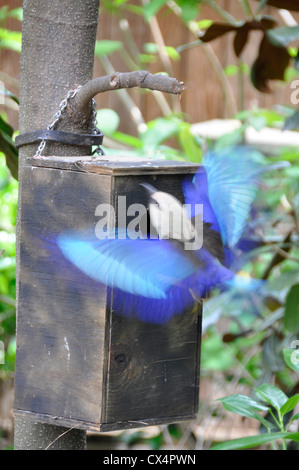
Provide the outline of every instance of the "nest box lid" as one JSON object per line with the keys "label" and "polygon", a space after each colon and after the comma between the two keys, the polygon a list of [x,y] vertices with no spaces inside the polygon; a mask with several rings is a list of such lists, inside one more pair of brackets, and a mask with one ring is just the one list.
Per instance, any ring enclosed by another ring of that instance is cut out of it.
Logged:
{"label": "nest box lid", "polygon": [[32,166],[74,171],[112,175],[160,174],[158,173],[181,174],[193,173],[198,169],[199,164],[184,161],[162,160],[139,157],[115,156],[104,155],[95,157],[89,156],[49,156],[31,157],[27,158],[27,163]]}

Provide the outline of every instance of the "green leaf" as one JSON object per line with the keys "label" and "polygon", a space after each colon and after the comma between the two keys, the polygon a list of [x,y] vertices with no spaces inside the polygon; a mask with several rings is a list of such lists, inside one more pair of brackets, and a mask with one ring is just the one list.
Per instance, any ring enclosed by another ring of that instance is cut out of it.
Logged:
{"label": "green leaf", "polygon": [[143,46],[144,51],[148,54],[154,54],[158,53],[159,49],[159,47],[156,43],[148,42],[149,43],[145,43]]}
{"label": "green leaf", "polygon": [[299,372],[299,352],[298,350],[294,348],[295,349],[283,349],[284,360],[289,368],[297,372]]}
{"label": "green leaf", "polygon": [[10,98],[18,104],[19,104],[19,100],[18,97],[17,97],[12,93],[8,90],[4,89],[2,89],[0,87],[0,94],[6,96],[10,97]]}
{"label": "green leaf", "polygon": [[271,109],[267,109],[261,108],[263,109],[258,109],[257,112],[259,114],[265,118],[268,126],[276,126],[280,125],[283,121],[283,117],[277,112]]}
{"label": "green leaf", "polygon": [[265,127],[267,126],[267,121],[265,117],[261,115],[252,115],[250,119],[249,120],[250,125],[256,130],[259,131]]}
{"label": "green leaf", "polygon": [[283,405],[288,401],[288,398],[286,394],[281,390],[277,387],[271,384],[261,384],[256,390],[256,395],[261,399],[270,405],[272,405],[276,410],[280,410]]}
{"label": "green leaf", "polygon": [[181,56],[180,55],[174,47],[169,46],[165,46],[165,51],[170,58],[175,61],[176,61],[180,60]]}
{"label": "green leaf", "polygon": [[[234,361],[234,357],[233,348],[225,348],[223,344],[222,339],[217,335],[215,334],[210,337],[206,338],[202,345],[202,353],[201,351],[202,360],[201,361],[203,370],[223,371],[233,367]],[[214,314],[214,308],[213,311]]]}
{"label": "green leaf", "polygon": [[267,1],[269,0],[259,0],[260,5],[259,6],[259,12],[267,5]]}
{"label": "green leaf", "polygon": [[6,5],[0,8],[0,21],[3,22],[8,18],[14,18],[20,21],[22,21],[23,13],[23,9],[20,7],[13,9],[9,11],[8,6]]}
{"label": "green leaf", "polygon": [[120,120],[118,114],[113,110],[104,108],[97,111],[97,119],[99,127],[105,136],[106,135],[112,135],[117,129],[119,125]]}
{"label": "green leaf", "polygon": [[11,31],[4,28],[0,28],[0,47],[4,47],[4,48],[13,50],[20,53],[21,51],[21,40],[22,36],[21,32],[17,31]]}
{"label": "green leaf", "polygon": [[227,65],[224,70],[225,73],[228,77],[231,76],[237,75],[239,72],[239,67],[237,65],[231,64],[229,65]]}
{"label": "green leaf", "polygon": [[275,333],[271,333],[263,342],[262,359],[262,364],[265,369],[273,372],[277,372],[285,368],[285,364],[281,352],[281,339]]}
{"label": "green leaf", "polygon": [[225,23],[212,23],[206,30],[203,34],[199,36],[200,40],[203,42],[209,42],[226,34],[233,31],[237,31],[239,27],[244,26],[245,22],[241,22],[240,25],[232,25]]}
{"label": "green leaf", "polygon": [[9,137],[10,140],[12,136],[14,131],[13,130],[13,129],[8,122],[6,122],[0,115],[0,129],[2,133]]}
{"label": "green leaf", "polygon": [[[174,47],[170,46],[165,46],[163,49],[168,56],[173,60],[178,61],[176,60],[180,60],[180,55]],[[156,54],[159,52],[159,46],[155,43],[149,43],[151,42],[144,44],[143,48],[146,53],[147,54],[151,55]]]}
{"label": "green leaf", "polygon": [[148,21],[154,16],[155,16],[158,11],[166,4],[168,0],[151,0],[151,1],[145,4],[143,8],[143,11],[145,19]]}
{"label": "green leaf", "polygon": [[246,125],[241,125],[240,127],[229,133],[225,134],[218,138],[217,143],[216,141],[215,147],[216,149],[220,149],[224,147],[237,145],[242,143],[242,142],[244,138],[244,134],[246,129]]}
{"label": "green leaf", "polygon": [[113,138],[118,141],[123,143],[129,146],[137,149],[138,148],[142,148],[143,146],[142,140],[134,136],[117,131],[116,130],[113,134]]}
{"label": "green leaf", "polygon": [[195,138],[191,131],[191,126],[187,123],[182,123],[179,130],[178,137],[181,145],[189,161],[199,163],[202,158],[202,151]]}
{"label": "green leaf", "polygon": [[294,441],[299,442],[299,432],[279,432],[275,433],[270,433],[258,435],[232,440],[214,445],[210,450],[234,450],[250,448],[259,446],[266,443],[272,442],[279,439],[290,439]]}
{"label": "green leaf", "polygon": [[260,91],[268,94],[271,90],[269,86],[269,80],[284,80],[286,70],[290,62],[290,56],[286,47],[275,45],[271,42],[266,33],[261,41],[258,55],[251,68],[251,80],[254,86]]}
{"label": "green leaf", "polygon": [[197,24],[198,28],[201,29],[206,29],[210,27],[213,23],[213,20],[208,19],[204,19],[197,22]]}
{"label": "green leaf", "polygon": [[160,144],[165,140],[175,135],[179,130],[180,122],[175,120],[162,118],[157,118],[157,119],[148,123],[148,127],[146,131],[141,134],[141,138],[145,146],[156,146]]}
{"label": "green leaf", "polygon": [[22,21],[23,17],[23,9],[22,7],[18,7],[14,9],[13,9],[10,11],[8,16],[17,19],[18,21]]}
{"label": "green leaf", "polygon": [[13,132],[13,128],[0,116],[0,150],[5,154],[7,165],[11,172],[12,176],[16,179],[18,178],[18,152],[12,139]]}
{"label": "green leaf", "polygon": [[286,26],[282,26],[284,27],[275,28],[267,31],[267,35],[272,44],[279,46],[286,46],[290,43],[299,39],[299,26],[291,26],[293,27]]}
{"label": "green leaf", "polygon": [[234,413],[239,414],[239,415],[256,419],[261,422],[267,427],[271,427],[271,423],[264,419],[257,411],[268,411],[269,409],[268,407],[247,396],[239,394],[234,394],[221,399],[220,400],[225,409]]}
{"label": "green leaf", "polygon": [[299,129],[299,111],[296,111],[295,113],[286,119],[283,128],[283,130],[292,130]]}
{"label": "green leaf", "polygon": [[298,53],[298,48],[291,46],[289,46],[288,50],[291,57],[295,59],[297,59]]}
{"label": "green leaf", "polygon": [[[235,119],[239,119],[244,122],[245,122],[249,125],[251,125],[256,128],[261,127],[262,120],[265,125],[276,127],[282,124],[284,118],[278,112],[271,109],[261,108],[254,108],[256,109],[243,110],[239,112],[235,115]],[[287,111],[291,114],[293,112]],[[257,117],[259,119],[256,121]]]}
{"label": "green leaf", "polygon": [[299,415],[298,413],[293,416],[292,417],[288,424],[288,429],[289,427],[293,421],[297,420],[299,419]]}
{"label": "green leaf", "polygon": [[[289,286],[299,282],[299,270],[294,270],[296,271],[291,271],[282,273],[278,278],[269,280],[268,287],[271,291],[275,292],[276,291],[280,292],[284,290],[289,288]],[[286,159],[286,154],[280,155],[280,159]],[[294,160],[298,157],[298,154],[296,153]],[[288,170],[290,169],[285,169]]]}
{"label": "green leaf", "polygon": [[121,41],[109,40],[97,40],[95,46],[95,55],[99,57],[104,56],[106,56],[112,54],[112,53],[122,49],[123,45]]}
{"label": "green leaf", "polygon": [[157,57],[156,55],[148,54],[139,54],[138,57],[138,62],[141,64],[152,64],[156,62],[157,62]]}
{"label": "green leaf", "polygon": [[299,401],[299,394],[296,394],[288,399],[286,403],[282,406],[280,410],[282,415],[284,415],[289,412],[293,410],[298,403]]}
{"label": "green leaf", "polygon": [[[1,258],[0,265],[0,270],[1,272],[8,271],[12,268],[15,268],[15,259],[5,258],[2,260]],[[2,282],[7,284],[7,279],[5,276],[3,279],[2,277]],[[2,284],[1,288],[9,294],[8,293],[8,287],[4,288]]]}
{"label": "green leaf", "polygon": [[194,20],[197,16],[199,3],[202,3],[198,0],[187,0],[189,1],[183,0],[176,0],[176,2],[181,9],[181,16],[184,22],[188,22]]}
{"label": "green leaf", "polygon": [[1,22],[6,20],[8,16],[8,7],[9,6],[5,5],[4,6],[0,8],[0,20]]}
{"label": "green leaf", "polygon": [[299,283],[292,286],[289,291],[286,298],[285,309],[284,322],[284,326],[286,330],[293,333],[297,333],[299,330]]}

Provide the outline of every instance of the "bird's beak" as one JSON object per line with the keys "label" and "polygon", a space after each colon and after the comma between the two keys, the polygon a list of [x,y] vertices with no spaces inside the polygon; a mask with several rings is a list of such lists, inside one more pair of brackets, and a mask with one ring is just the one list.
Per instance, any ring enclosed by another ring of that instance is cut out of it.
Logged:
{"label": "bird's beak", "polygon": [[151,195],[156,192],[158,191],[151,185],[147,183],[140,183],[140,187],[141,185],[149,194],[150,195]]}

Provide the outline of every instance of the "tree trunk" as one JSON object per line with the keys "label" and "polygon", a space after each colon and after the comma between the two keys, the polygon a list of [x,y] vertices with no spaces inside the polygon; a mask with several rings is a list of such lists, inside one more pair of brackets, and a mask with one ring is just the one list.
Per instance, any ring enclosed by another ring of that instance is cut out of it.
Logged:
{"label": "tree trunk", "polygon": [[[98,19],[99,0],[50,0],[24,0],[23,7],[23,23],[21,65],[20,96],[20,119],[19,126],[20,134],[46,128],[59,107],[60,102],[65,98],[68,91],[91,80],[93,75],[94,51]],[[68,449],[83,449],[85,445],[85,432],[75,429],[69,431],[65,434],[66,429],[39,423],[31,423],[26,420],[17,418],[15,422],[15,448],[31,450],[44,448],[55,441],[51,448]],[[37,144],[32,144],[19,148],[19,198],[17,228],[17,265],[16,269],[17,281],[17,300],[20,264],[19,259],[19,251],[20,241],[18,235],[22,213],[21,186],[26,184],[22,176],[22,170],[26,162],[26,157],[34,155],[37,149]],[[91,147],[80,147],[47,142],[43,155],[90,155]],[[90,110],[90,106],[79,116],[72,116],[71,120],[63,123],[63,130],[75,132],[88,132],[92,126]],[[59,130],[59,122],[55,128]]]}
{"label": "tree trunk", "polygon": [[[141,87],[179,95],[185,88],[182,81],[161,75],[153,75],[145,71],[126,73],[116,73],[110,76],[102,77],[93,80],[94,49],[97,29],[99,0],[53,0],[49,2],[45,0],[23,0],[23,21],[20,92],[20,121],[19,125],[20,135],[39,130],[45,130],[53,122],[53,118],[69,91],[82,86],[74,98],[70,100],[61,117],[55,125],[55,130],[69,131],[74,133],[91,134],[94,130],[92,99],[97,93],[122,88]],[[25,419],[15,418],[15,449],[25,449],[64,448],[70,450],[84,447],[85,432],[75,429],[66,431],[58,426],[29,422]],[[17,314],[19,313],[18,298],[20,271],[20,227],[22,216],[22,189],[25,184],[23,168],[28,165],[25,158],[35,156],[39,144],[30,144],[19,147],[19,196],[17,226],[16,265],[17,295]],[[91,155],[91,146],[84,146],[47,142],[42,155],[70,156]],[[25,318],[26,312],[22,312],[22,317]]]}
{"label": "tree trunk", "polygon": [[[58,109],[60,103],[66,96],[69,90],[85,83],[93,77],[94,49],[97,29],[99,0],[67,0],[63,2],[56,0],[49,2],[45,0],[24,0],[23,29],[21,61],[20,98],[20,119],[19,126],[20,134],[40,129],[45,129]],[[47,143],[44,153],[46,155],[86,155],[90,154],[90,148],[83,149],[72,146],[60,145]],[[68,124],[64,123],[64,131],[85,132],[91,128],[91,121],[80,116],[72,116],[72,120]],[[34,155],[37,144],[20,149],[20,156],[21,162],[27,156]]]}

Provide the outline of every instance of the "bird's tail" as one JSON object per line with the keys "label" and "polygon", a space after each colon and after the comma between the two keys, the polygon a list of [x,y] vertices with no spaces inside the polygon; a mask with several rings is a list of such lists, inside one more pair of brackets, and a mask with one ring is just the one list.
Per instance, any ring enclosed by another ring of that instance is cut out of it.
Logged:
{"label": "bird's tail", "polygon": [[232,288],[241,293],[247,293],[252,292],[261,293],[265,287],[265,280],[252,278],[246,273],[240,270],[235,276],[230,279],[226,281],[226,285],[228,288]]}

